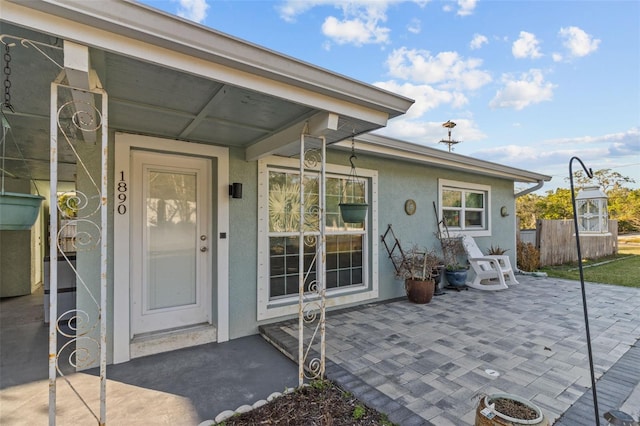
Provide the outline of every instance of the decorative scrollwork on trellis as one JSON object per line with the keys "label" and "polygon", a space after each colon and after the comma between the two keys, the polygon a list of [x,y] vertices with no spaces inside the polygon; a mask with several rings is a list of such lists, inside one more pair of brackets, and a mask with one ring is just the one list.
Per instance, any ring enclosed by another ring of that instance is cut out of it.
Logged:
{"label": "decorative scrollwork on trellis", "polygon": [[[306,271],[301,271],[299,309],[299,384],[302,385],[304,379],[310,380],[321,379],[324,374],[325,360],[324,340],[325,324],[325,294],[324,217],[325,202],[323,198],[324,194],[325,177],[324,140],[322,140],[322,149],[316,149],[304,150],[305,135],[303,136],[301,150],[303,154],[301,160],[301,166],[304,170],[304,177],[303,182],[314,185],[314,192],[317,201],[311,204],[305,211],[301,235],[304,245],[300,247],[300,256],[305,256],[305,247],[315,247],[315,252],[310,262],[305,262]],[[320,345],[319,355],[311,350],[316,348]],[[303,185],[301,192],[307,193]],[[311,334],[305,339],[305,332]]]}
{"label": "decorative scrollwork on trellis", "polygon": [[101,241],[101,230],[99,225],[90,220],[82,219],[66,221],[61,224],[58,234],[57,242],[58,248],[61,252],[69,251],[65,241],[70,240],[73,252],[87,252],[98,248]]}
{"label": "decorative scrollwork on trellis", "polygon": [[304,163],[305,167],[312,169],[317,169],[319,164],[322,162],[322,151],[318,149],[309,149],[304,154]]}

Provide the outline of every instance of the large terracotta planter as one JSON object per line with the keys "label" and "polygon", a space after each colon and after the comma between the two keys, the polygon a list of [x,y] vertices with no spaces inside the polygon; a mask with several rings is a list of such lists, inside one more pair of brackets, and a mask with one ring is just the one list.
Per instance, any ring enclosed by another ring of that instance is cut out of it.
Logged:
{"label": "large terracotta planter", "polygon": [[434,280],[416,280],[406,279],[405,282],[405,288],[408,299],[412,302],[419,304],[425,304],[430,302],[434,294],[435,286]]}
{"label": "large terracotta planter", "polygon": [[[548,421],[542,412],[540,408],[530,401],[513,394],[493,394],[481,398],[476,411],[475,426],[521,426],[525,425],[532,426],[549,426]],[[494,401],[501,398],[505,399],[509,399],[525,406],[534,411],[536,416],[534,419],[522,419],[510,416],[500,412],[490,406]]]}

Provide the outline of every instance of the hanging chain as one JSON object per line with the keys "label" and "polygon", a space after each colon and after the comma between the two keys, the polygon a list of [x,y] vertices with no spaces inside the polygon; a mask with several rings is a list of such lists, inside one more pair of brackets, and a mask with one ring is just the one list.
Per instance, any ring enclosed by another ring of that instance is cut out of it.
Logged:
{"label": "hanging chain", "polygon": [[4,82],[4,100],[3,107],[8,108],[11,112],[15,112],[13,107],[11,103],[11,97],[10,90],[11,84],[10,77],[11,71],[10,64],[11,60],[10,47],[7,43],[5,46],[4,61],[5,61],[4,72],[5,77]]}

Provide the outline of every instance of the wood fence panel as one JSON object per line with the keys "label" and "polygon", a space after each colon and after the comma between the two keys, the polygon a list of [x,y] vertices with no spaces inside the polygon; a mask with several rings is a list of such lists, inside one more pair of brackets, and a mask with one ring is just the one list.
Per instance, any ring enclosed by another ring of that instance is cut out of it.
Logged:
{"label": "wood fence panel", "polygon": [[[537,246],[540,252],[540,262],[541,266],[557,265],[577,261],[577,252],[573,220],[537,220],[537,237],[538,241]],[[609,229],[610,233],[605,235],[581,233],[580,237],[582,257],[586,259],[594,259],[617,253],[618,249],[617,240],[618,235],[617,230],[617,220],[609,220]]]}

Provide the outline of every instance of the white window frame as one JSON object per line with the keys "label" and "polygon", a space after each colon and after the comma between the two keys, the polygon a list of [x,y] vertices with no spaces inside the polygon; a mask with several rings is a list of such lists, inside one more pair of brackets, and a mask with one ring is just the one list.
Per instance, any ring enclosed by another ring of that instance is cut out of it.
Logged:
{"label": "white window frame", "polygon": [[438,207],[439,222],[444,217],[443,210],[443,191],[448,189],[459,190],[463,192],[467,191],[478,192],[482,192],[486,194],[484,211],[485,219],[485,227],[480,229],[478,228],[464,228],[464,195],[463,197],[461,210],[463,214],[461,218],[462,227],[449,227],[450,233],[454,235],[467,235],[479,237],[482,236],[491,236],[491,186],[466,182],[442,179],[438,179]]}
{"label": "white window frame", "polygon": [[[289,158],[271,156],[258,160],[258,215],[257,316],[257,320],[265,320],[294,314],[298,313],[298,294],[269,300],[270,279],[269,268],[269,256],[270,252],[269,243],[269,170],[285,168],[295,170],[299,169],[299,159]],[[371,198],[368,202],[371,206],[364,237],[365,243],[363,247],[363,285],[331,289],[327,291],[326,307],[331,307],[357,303],[378,298],[379,293],[378,280],[378,229],[378,172],[374,170],[357,168],[359,177],[368,179]],[[350,167],[330,164],[326,164],[326,174],[349,176]]]}

